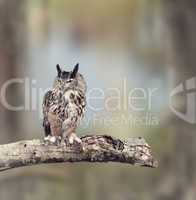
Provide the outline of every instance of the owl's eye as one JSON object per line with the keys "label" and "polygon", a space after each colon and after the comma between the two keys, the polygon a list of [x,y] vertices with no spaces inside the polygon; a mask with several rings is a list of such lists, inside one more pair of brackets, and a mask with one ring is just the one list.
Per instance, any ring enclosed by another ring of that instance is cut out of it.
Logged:
{"label": "owl's eye", "polygon": [[66,80],[66,83],[69,83],[73,81],[73,79],[70,79]]}

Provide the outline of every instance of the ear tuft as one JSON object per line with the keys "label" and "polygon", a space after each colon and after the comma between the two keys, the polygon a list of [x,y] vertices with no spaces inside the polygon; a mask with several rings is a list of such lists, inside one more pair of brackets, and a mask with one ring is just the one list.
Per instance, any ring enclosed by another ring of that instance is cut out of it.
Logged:
{"label": "ear tuft", "polygon": [[71,74],[71,78],[75,78],[78,72],[79,68],[79,63],[77,63],[74,68]]}
{"label": "ear tuft", "polygon": [[58,77],[62,76],[61,75],[61,71],[62,72],[59,64],[56,65],[57,73]]}

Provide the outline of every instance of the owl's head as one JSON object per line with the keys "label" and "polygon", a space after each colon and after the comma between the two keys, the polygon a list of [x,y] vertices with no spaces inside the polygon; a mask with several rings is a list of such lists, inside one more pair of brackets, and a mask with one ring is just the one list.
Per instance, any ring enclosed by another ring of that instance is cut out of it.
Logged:
{"label": "owl's head", "polygon": [[55,79],[54,86],[55,87],[60,87],[61,89],[70,90],[68,89],[80,90],[85,93],[86,91],[86,83],[83,77],[79,72],[79,64],[77,63],[74,67],[72,71],[66,71],[62,70],[59,64],[56,65],[57,75]]}

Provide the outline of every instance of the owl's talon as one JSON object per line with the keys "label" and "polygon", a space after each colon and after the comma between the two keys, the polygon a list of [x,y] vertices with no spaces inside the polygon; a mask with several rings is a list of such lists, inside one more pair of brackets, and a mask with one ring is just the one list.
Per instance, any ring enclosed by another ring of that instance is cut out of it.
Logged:
{"label": "owl's talon", "polygon": [[80,144],[82,143],[82,140],[78,137],[76,135],[75,140],[76,142]]}
{"label": "owl's talon", "polygon": [[75,135],[77,134],[73,133],[68,136],[68,140],[69,144],[73,144],[75,140],[75,142],[81,144],[82,142],[80,138]]}
{"label": "owl's talon", "polygon": [[44,138],[45,143],[46,142],[49,141],[50,137],[49,135],[45,137]]}
{"label": "owl's talon", "polygon": [[44,138],[44,141],[52,144],[56,144],[56,145],[60,144],[61,140],[61,137],[60,136],[56,137],[57,136],[52,136],[48,135],[48,136]]}
{"label": "owl's talon", "polygon": [[52,136],[49,141],[52,143],[56,143],[57,139],[55,136]]}
{"label": "owl's talon", "polygon": [[74,143],[74,139],[71,135],[70,137],[68,137],[69,144],[73,144]]}

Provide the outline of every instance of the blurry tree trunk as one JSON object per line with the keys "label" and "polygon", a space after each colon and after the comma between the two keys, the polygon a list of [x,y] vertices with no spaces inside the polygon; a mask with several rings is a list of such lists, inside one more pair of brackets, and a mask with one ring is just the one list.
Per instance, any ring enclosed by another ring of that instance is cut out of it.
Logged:
{"label": "blurry tree trunk", "polygon": [[[21,0],[1,0],[0,3],[0,87],[2,87],[5,82],[9,79],[14,78],[21,77],[20,73],[23,71],[21,66],[23,66],[23,52],[25,41],[25,21],[24,23],[25,17],[25,1]],[[9,111],[0,103],[0,125],[2,134],[0,136],[0,142],[2,143],[10,140],[18,136],[14,134],[21,132],[16,130],[19,128],[18,123],[18,112]],[[9,87],[6,97],[11,105],[19,105],[21,91],[15,87]]]}
{"label": "blurry tree trunk", "polygon": [[[27,1],[21,0],[0,0],[0,88],[8,80],[12,78],[16,78],[21,77],[23,63],[23,54],[25,42],[25,2]],[[20,112],[9,111],[0,103],[0,124],[1,130],[0,139],[0,143],[8,142],[9,141],[13,141],[20,136],[16,133],[20,133],[19,128],[19,122]],[[22,200],[23,198],[22,190],[24,185],[17,178],[17,181],[13,180],[9,182],[0,181],[1,186],[5,186],[5,188],[0,191],[1,195],[1,199],[5,199],[9,200],[13,199],[18,200]],[[7,92],[6,98],[11,105],[21,105],[21,90],[19,90],[19,86],[21,89],[21,85],[17,84],[13,87],[10,86]],[[15,184],[12,188],[12,183],[13,181]]]}
{"label": "blurry tree trunk", "polygon": [[[172,87],[174,88],[178,85],[195,76],[196,76],[196,0],[164,0],[162,2],[164,7],[164,11],[163,13],[165,20],[167,28],[167,35],[169,43],[166,48],[167,57],[169,60],[169,69],[173,76],[172,79]],[[173,163],[173,169],[172,173],[175,179],[171,196],[164,196],[163,199],[181,200],[182,199],[190,200],[195,199],[196,195],[196,161],[195,157],[196,153],[196,147],[195,143],[196,139],[196,125],[185,122],[181,119],[174,115],[172,120],[171,125],[175,133],[175,139],[176,145],[174,155],[170,155],[176,160]],[[186,102],[180,105],[185,111],[187,102]],[[176,104],[178,104],[179,100],[181,101],[181,97],[176,99],[177,100]],[[183,95],[184,99],[186,96],[186,91]]]}

